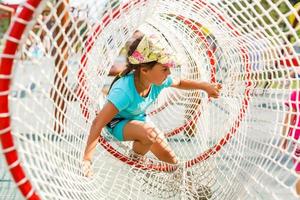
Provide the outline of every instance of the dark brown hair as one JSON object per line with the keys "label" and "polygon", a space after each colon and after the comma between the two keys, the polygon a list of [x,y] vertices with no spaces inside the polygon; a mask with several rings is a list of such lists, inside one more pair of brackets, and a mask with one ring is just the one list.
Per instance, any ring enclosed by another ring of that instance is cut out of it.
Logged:
{"label": "dark brown hair", "polygon": [[127,75],[134,70],[138,70],[142,67],[145,67],[149,69],[152,69],[157,62],[155,61],[147,63],[139,64],[133,64],[129,63],[128,57],[131,56],[136,49],[140,42],[144,36],[145,35],[142,35],[139,37],[130,44],[128,48],[127,56],[127,60],[126,69],[123,70],[120,74],[115,77],[110,86],[108,92],[109,93],[113,85],[116,81],[122,77],[126,76]]}

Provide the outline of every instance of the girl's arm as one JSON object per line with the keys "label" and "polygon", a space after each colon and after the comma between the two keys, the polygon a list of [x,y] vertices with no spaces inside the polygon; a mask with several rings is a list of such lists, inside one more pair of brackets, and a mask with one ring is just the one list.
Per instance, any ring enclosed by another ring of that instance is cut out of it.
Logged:
{"label": "girl's arm", "polygon": [[92,123],[89,134],[85,150],[83,159],[86,160],[91,161],[101,132],[103,127],[107,125],[119,111],[118,110],[111,102],[107,102],[102,109],[95,118]]}
{"label": "girl's arm", "polygon": [[173,79],[173,82],[171,86],[172,87],[185,90],[198,89],[203,90],[207,93],[209,97],[217,98],[219,95],[219,91],[222,87],[221,84],[217,83],[212,84],[212,83],[205,82],[201,81],[188,80],[182,79],[183,80]]}

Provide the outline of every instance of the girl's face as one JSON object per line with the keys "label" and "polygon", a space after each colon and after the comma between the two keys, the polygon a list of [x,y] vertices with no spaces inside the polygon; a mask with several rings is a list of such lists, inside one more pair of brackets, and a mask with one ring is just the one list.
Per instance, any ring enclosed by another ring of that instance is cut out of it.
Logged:
{"label": "girl's face", "polygon": [[156,63],[153,68],[149,69],[150,68],[142,68],[142,72],[150,83],[157,85],[161,85],[166,79],[170,73],[170,68],[163,65],[159,63]]}

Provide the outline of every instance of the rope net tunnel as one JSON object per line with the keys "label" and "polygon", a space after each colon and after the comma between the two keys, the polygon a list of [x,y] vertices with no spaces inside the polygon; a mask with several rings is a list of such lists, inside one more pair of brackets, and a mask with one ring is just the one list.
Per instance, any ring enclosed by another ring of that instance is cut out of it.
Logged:
{"label": "rope net tunnel", "polygon": [[[5,37],[6,42],[1,55],[0,72],[0,133],[2,152],[1,171],[0,196],[12,199],[24,198],[29,199],[255,199],[298,199],[296,188],[299,183],[299,142],[297,134],[298,117],[300,100],[299,84],[300,44],[299,6],[293,6],[288,0],[240,1],[223,1],[155,0],[109,1],[103,7],[103,2],[94,0],[84,6],[72,7],[70,2],[63,0],[48,1],[29,0],[22,4],[20,12],[16,14]],[[82,158],[90,127],[96,114],[106,101],[105,89],[110,83],[109,73],[112,67],[125,61],[119,53],[137,30],[149,35],[156,35],[161,45],[180,59],[180,65],[172,69],[171,76],[179,78],[221,83],[223,87],[219,99],[210,99],[203,91],[167,88],[160,95],[158,99],[147,111],[147,115],[153,125],[160,130],[180,161],[178,165],[171,165],[160,161],[149,152],[139,162],[130,158],[132,142],[119,142],[106,131],[102,131],[92,166],[94,174],[90,179],[82,176]]]}

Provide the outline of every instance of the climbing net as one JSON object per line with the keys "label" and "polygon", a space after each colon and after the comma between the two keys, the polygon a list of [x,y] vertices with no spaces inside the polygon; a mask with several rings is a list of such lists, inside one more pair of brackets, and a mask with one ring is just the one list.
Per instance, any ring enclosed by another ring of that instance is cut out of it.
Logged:
{"label": "climbing net", "polygon": [[[9,173],[23,196],[27,199],[218,199],[284,198],[289,199],[297,198],[295,187],[300,178],[296,168],[298,161],[297,148],[300,144],[295,132],[288,134],[291,128],[296,129],[297,124],[289,123],[297,114],[299,95],[293,101],[289,96],[294,91],[299,92],[300,39],[299,8],[294,8],[287,0],[241,1],[221,1],[217,3],[201,0],[148,0],[110,1],[106,4],[95,0],[85,7],[74,8],[65,0],[44,1],[38,0],[28,0],[21,8],[5,37],[6,42],[1,56],[0,71],[0,134],[3,156],[7,164],[6,168],[1,167],[0,184],[6,186],[3,195],[18,197],[13,185],[5,183]],[[221,83],[223,88],[219,99],[210,99],[201,91],[181,91],[171,88],[165,89],[158,99],[147,111],[147,115],[152,124],[161,131],[180,161],[178,165],[172,165],[159,161],[149,152],[141,161],[131,160],[131,142],[119,142],[106,131],[102,132],[92,166],[95,175],[89,178],[82,176],[82,157],[92,121],[105,102],[106,94],[102,91],[110,82],[108,76],[111,66],[118,62],[119,53],[137,29],[146,34],[159,36],[161,45],[180,58],[181,65],[172,69],[172,77]]]}

